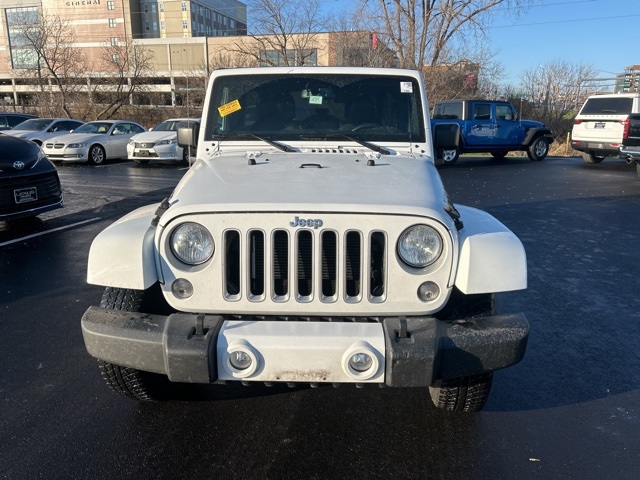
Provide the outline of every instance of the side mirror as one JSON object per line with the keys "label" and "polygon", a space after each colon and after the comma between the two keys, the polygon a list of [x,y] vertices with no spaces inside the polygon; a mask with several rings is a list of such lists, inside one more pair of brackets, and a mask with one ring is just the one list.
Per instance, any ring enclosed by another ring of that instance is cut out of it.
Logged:
{"label": "side mirror", "polygon": [[177,131],[177,142],[179,147],[184,148],[196,148],[198,143],[199,133],[199,125],[195,122],[183,122]]}

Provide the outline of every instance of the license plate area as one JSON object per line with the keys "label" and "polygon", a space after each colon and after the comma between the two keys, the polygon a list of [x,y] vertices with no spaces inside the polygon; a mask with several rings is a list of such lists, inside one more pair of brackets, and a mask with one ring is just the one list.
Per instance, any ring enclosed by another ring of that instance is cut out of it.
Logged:
{"label": "license plate area", "polygon": [[605,127],[605,122],[595,122],[594,125],[594,129],[604,129]]}
{"label": "license plate area", "polygon": [[28,188],[16,189],[14,191],[14,195],[15,203],[18,204],[26,203],[36,201],[38,200],[37,189],[36,187],[26,187]]}

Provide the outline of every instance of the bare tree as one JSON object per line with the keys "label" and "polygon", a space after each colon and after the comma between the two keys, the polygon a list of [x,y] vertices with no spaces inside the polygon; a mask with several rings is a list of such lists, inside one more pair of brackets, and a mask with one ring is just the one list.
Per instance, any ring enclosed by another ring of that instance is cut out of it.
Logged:
{"label": "bare tree", "polygon": [[96,119],[106,119],[113,118],[124,105],[132,103],[133,94],[145,92],[147,83],[147,79],[155,73],[153,66],[153,53],[129,38],[115,42],[111,42],[104,46],[100,53],[102,63],[106,72],[102,79],[103,85],[97,90],[100,94],[100,102],[105,105],[96,115]]}
{"label": "bare tree", "polygon": [[74,47],[75,39],[75,31],[68,22],[55,13],[38,11],[37,18],[30,12],[21,12],[12,20],[19,27],[15,29],[21,38],[21,47],[14,50],[13,54],[19,58],[18,64],[13,67],[21,70],[21,76],[33,79],[38,83],[41,94],[38,104],[50,115],[55,116],[65,115],[70,118],[72,113],[69,105],[77,94],[86,89],[86,80],[87,70],[85,58],[80,49]]}
{"label": "bare tree", "polygon": [[518,91],[514,92],[520,97],[525,112],[520,113],[542,121],[551,128],[556,137],[563,137],[570,131],[575,111],[582,103],[586,94],[593,93],[599,89],[597,81],[592,80],[597,76],[595,68],[591,64],[573,63],[561,60],[554,60],[543,65],[526,70],[521,76],[521,81]]}
{"label": "bare tree", "polygon": [[371,30],[378,31],[383,38],[397,53],[399,66],[406,68],[415,68],[421,70],[425,66],[434,66],[442,62],[443,58],[451,48],[466,37],[477,35],[483,36],[493,11],[499,8],[508,9],[511,15],[517,15],[522,9],[530,4],[532,0],[362,0],[360,17],[368,19]]}
{"label": "bare tree", "polygon": [[250,0],[248,3],[254,31],[248,33],[253,42],[246,42],[238,41],[233,48],[234,52],[253,58],[256,63],[275,66],[280,65],[289,66],[314,64],[313,57],[317,54],[316,35],[327,25],[321,13],[320,0],[297,1],[293,0]]}

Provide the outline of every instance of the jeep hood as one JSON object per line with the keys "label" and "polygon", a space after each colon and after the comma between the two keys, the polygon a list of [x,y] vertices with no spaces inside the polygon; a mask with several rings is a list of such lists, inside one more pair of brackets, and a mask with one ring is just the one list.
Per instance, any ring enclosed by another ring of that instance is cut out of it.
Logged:
{"label": "jeep hood", "polygon": [[207,160],[199,160],[185,175],[170,198],[171,206],[161,219],[161,225],[180,215],[205,212],[308,211],[343,212],[429,215],[449,224],[451,220],[445,212],[446,194],[434,164],[427,159],[404,155],[384,155],[374,160],[375,165],[370,165],[372,157],[361,153],[339,154],[274,152],[256,155],[254,165],[249,155],[223,154]]}

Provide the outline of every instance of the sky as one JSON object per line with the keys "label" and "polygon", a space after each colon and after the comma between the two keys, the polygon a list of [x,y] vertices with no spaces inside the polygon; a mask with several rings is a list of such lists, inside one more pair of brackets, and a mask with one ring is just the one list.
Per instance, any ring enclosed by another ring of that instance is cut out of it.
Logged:
{"label": "sky", "polygon": [[[503,66],[505,77],[499,83],[518,85],[522,72],[556,60],[592,65],[598,72],[599,78],[609,78],[631,65],[640,64],[640,50],[635,35],[640,26],[640,0],[538,0],[537,5],[530,8],[527,13],[515,19],[501,7],[495,10],[492,25],[486,30],[490,47],[496,54],[496,58]],[[355,0],[321,0],[327,11],[339,11],[341,7],[352,5]]]}

